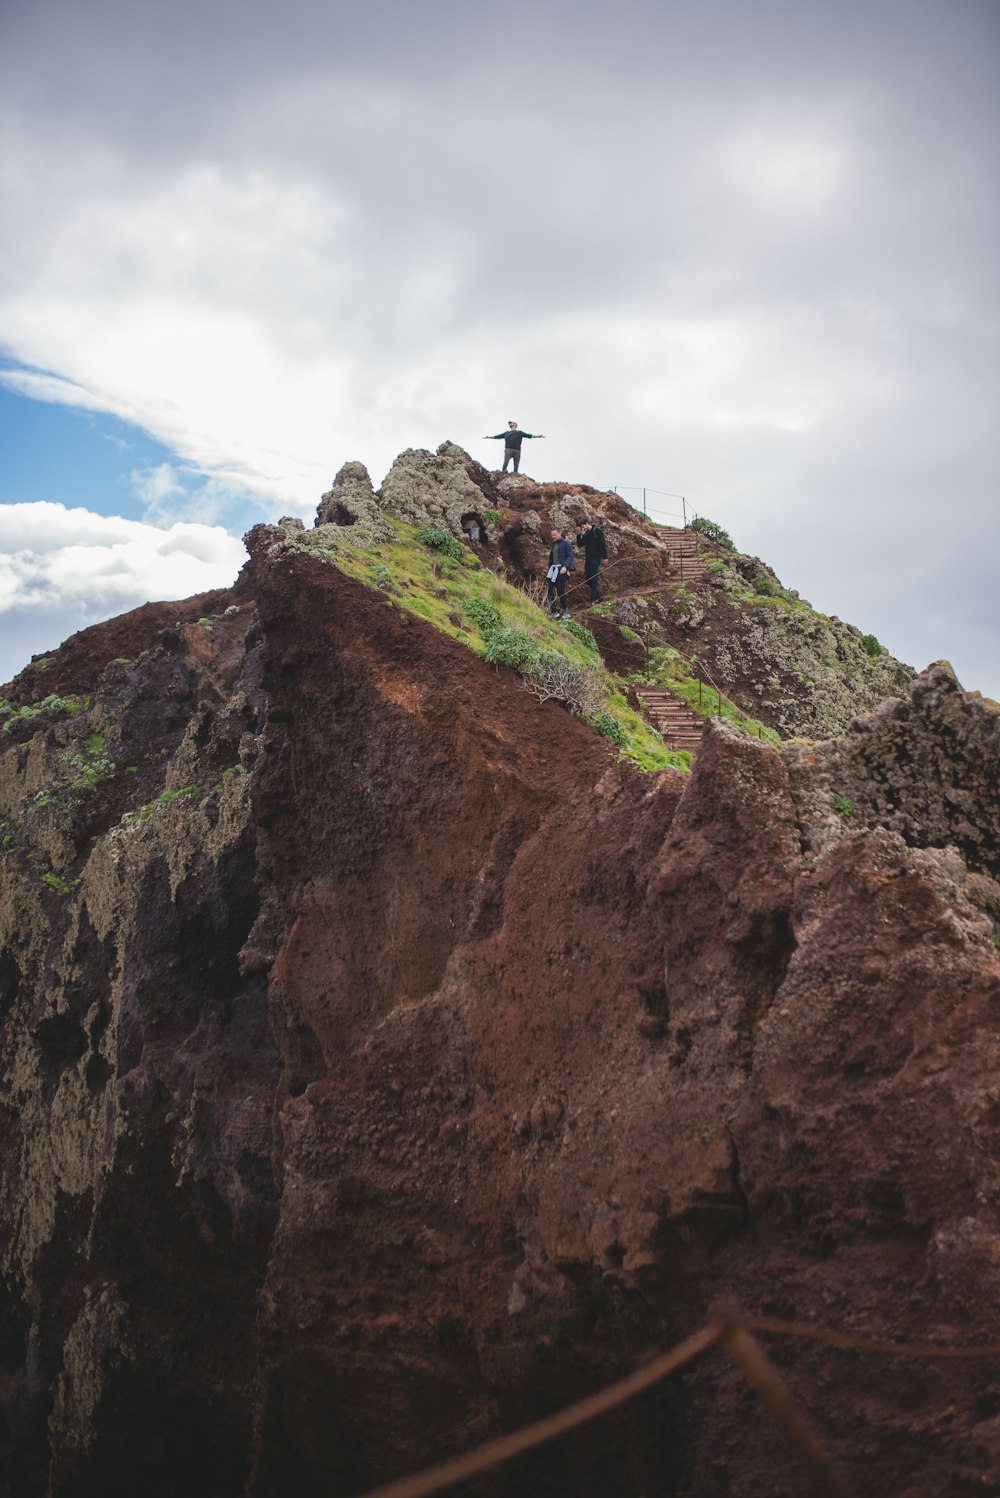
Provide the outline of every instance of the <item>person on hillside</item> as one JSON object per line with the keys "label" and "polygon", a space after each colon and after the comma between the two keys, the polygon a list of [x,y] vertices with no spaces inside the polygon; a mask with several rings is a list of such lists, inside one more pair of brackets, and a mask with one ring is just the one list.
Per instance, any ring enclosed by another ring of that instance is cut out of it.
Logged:
{"label": "person on hillside", "polygon": [[606,539],[600,526],[587,520],[585,516],[578,516],[577,523],[580,529],[576,537],[576,545],[584,548],[585,557],[584,580],[589,584],[591,604],[599,602],[601,598],[598,575],[602,561],[607,559],[608,553]]}
{"label": "person on hillside", "polygon": [[548,571],[547,572],[549,606],[553,617],[567,620],[571,617],[568,609],[566,593],[568,575],[575,570],[572,547],[569,540],[559,528],[553,528]]}
{"label": "person on hillside", "polygon": [[519,430],[516,421],[510,419],[507,431],[491,436],[487,435],[483,440],[503,440],[505,444],[502,472],[506,473],[509,461],[513,463],[513,472],[517,473],[519,469],[520,454],[522,441],[526,438],[530,440],[544,440],[544,434],[533,434]]}

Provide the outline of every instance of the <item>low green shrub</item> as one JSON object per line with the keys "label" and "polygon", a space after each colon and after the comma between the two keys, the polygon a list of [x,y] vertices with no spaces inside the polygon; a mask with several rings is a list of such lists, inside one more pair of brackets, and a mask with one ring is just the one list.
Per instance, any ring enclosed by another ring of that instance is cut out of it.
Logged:
{"label": "low green shrub", "polygon": [[464,546],[446,531],[439,527],[422,527],[415,532],[415,539],[426,547],[454,560],[460,560],[466,555]]}
{"label": "low green shrub", "polygon": [[597,652],[597,644],[594,636],[587,628],[575,620],[571,620],[566,625],[566,631],[577,639],[587,649],[595,653]]}
{"label": "low green shrub", "polygon": [[484,507],[482,513],[484,518],[487,523],[496,528],[500,528],[502,521],[502,517],[500,511],[492,507]]}
{"label": "low green shrub", "polygon": [[878,657],[882,652],[882,647],[879,641],[875,635],[871,633],[861,635],[861,643],[867,654],[873,659]]}
{"label": "low green shrub", "polygon": [[474,596],[463,603],[463,611],[477,626],[484,639],[488,641],[502,626],[502,616],[497,606],[481,596]]}
{"label": "low green shrub", "polygon": [[540,652],[535,640],[526,632],[508,627],[501,627],[494,632],[488,642],[484,659],[493,664],[506,666],[523,673],[528,666],[538,661]]}
{"label": "low green shrub", "polygon": [[851,798],[843,794],[839,793],[833,796],[831,803],[832,809],[844,820],[850,818],[854,810],[854,805]]}
{"label": "low green shrub", "polygon": [[[102,782],[114,776],[116,768],[113,762],[102,754],[88,760],[84,755],[77,754],[72,757],[71,764],[73,771],[70,783],[71,789],[91,791]],[[101,737],[94,734],[94,738]]]}
{"label": "low green shrub", "polygon": [[618,719],[611,714],[603,712],[596,714],[592,721],[592,725],[599,734],[613,742],[619,747],[623,747],[627,741],[626,731]]}
{"label": "low green shrub", "polygon": [[724,549],[734,551],[735,547],[730,535],[721,525],[703,516],[698,516],[690,524],[690,529],[704,536],[710,541]]}

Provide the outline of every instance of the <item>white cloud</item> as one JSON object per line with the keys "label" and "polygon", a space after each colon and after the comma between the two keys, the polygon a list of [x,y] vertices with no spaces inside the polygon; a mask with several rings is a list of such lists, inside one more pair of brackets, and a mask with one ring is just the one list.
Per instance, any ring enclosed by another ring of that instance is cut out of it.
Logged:
{"label": "white cloud", "polygon": [[25,662],[28,653],[51,648],[78,628],[153,600],[181,599],[192,594],[231,585],[246,556],[242,544],[221,528],[176,522],[167,529],[48,502],[0,505],[0,680],[10,678]]}
{"label": "white cloud", "polygon": [[[891,600],[900,654],[925,655],[927,558],[933,556],[943,653],[984,661],[997,632],[963,587],[961,555],[942,555],[943,528],[995,550],[996,230],[991,158],[996,98],[987,66],[990,6],[968,7],[965,31],[931,8],[893,3],[881,21],[859,2],[836,10],[626,5],[613,29],[597,6],[534,11],[519,67],[504,72],[496,37],[474,9],[380,22],[381,11],[305,6],[298,25],[257,10],[235,36],[205,13],[197,57],[189,56],[183,0],[151,49],[142,17],[108,2],[84,20],[68,5],[54,33],[26,6],[19,33],[47,70],[0,58],[0,194],[12,232],[0,263],[0,325],[9,353],[32,368],[0,376],[27,395],[108,411],[153,433],[176,458],[132,478],[149,523],[233,521],[235,505],[252,492],[263,516],[310,512],[341,461],[360,457],[378,480],[399,449],[454,438],[489,463],[497,450],[478,439],[513,415],[549,438],[528,448],[527,469],[546,477],[677,490],[789,573],[786,581],[849,616]],[[154,94],[165,55],[185,62],[185,90]],[[946,111],[927,109],[929,65]],[[58,62],[60,87],[36,92]]]}

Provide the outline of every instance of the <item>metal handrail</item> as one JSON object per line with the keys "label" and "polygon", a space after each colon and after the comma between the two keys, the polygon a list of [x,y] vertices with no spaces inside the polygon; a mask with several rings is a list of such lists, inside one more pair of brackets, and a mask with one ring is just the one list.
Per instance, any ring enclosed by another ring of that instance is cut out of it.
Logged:
{"label": "metal handrail", "polygon": [[615,485],[611,491],[618,495],[620,489],[637,492],[641,490],[643,497],[643,514],[648,517],[646,494],[654,494],[664,497],[680,499],[682,503],[682,513],[679,517],[676,512],[667,512],[671,518],[682,518],[684,529],[688,526],[686,496],[668,491],[661,491],[645,486],[636,485],[632,486]]}

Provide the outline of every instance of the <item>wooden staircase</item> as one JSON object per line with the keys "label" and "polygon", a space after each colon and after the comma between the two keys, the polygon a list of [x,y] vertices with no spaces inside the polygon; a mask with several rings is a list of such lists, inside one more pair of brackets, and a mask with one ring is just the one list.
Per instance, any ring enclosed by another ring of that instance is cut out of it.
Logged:
{"label": "wooden staircase", "polygon": [[667,747],[673,750],[686,750],[694,754],[700,745],[705,730],[705,720],[696,714],[678,697],[664,689],[637,687],[636,691],[648,720],[661,734]]}
{"label": "wooden staircase", "polygon": [[702,548],[704,543],[699,533],[688,529],[669,533],[665,539],[672,565],[672,569],[675,580],[685,582],[698,580],[704,576],[706,567],[711,558]]}

